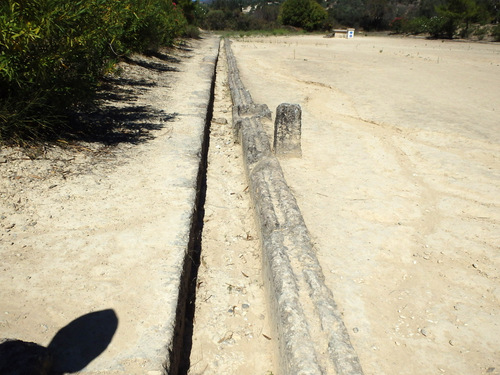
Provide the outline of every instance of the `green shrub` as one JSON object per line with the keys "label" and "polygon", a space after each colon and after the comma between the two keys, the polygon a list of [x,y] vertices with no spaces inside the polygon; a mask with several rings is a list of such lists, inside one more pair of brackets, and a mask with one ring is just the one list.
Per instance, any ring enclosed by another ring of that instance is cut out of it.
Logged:
{"label": "green shrub", "polygon": [[477,38],[479,40],[483,40],[488,34],[490,32],[490,28],[488,26],[478,25],[474,25],[469,29],[469,33],[473,36]]}
{"label": "green shrub", "polygon": [[453,38],[455,32],[457,27],[456,23],[453,19],[440,16],[435,16],[430,18],[427,27],[427,31],[431,37],[436,38]]}
{"label": "green shrub", "polygon": [[197,39],[201,38],[200,37],[200,30],[197,26],[191,25],[187,25],[189,26],[186,26],[183,32],[182,36],[186,38]]}
{"label": "green shrub", "polygon": [[142,51],[170,43],[181,31],[186,21],[174,4],[166,0],[1,0],[0,9],[0,141],[13,140],[35,140],[41,137],[57,135],[65,121],[65,117],[69,110],[90,101],[102,75],[110,71],[119,56],[135,51]]}
{"label": "green shrub", "polygon": [[181,9],[175,3],[168,0],[128,0],[129,5],[128,14],[124,17],[123,44],[130,50],[136,52],[142,52],[148,50],[154,50],[163,45],[169,45],[182,33],[187,22],[182,13]]}
{"label": "green shrub", "polygon": [[500,42],[500,24],[497,24],[493,29],[492,31],[492,35],[494,39],[495,42]]}
{"label": "green shrub", "polygon": [[222,30],[226,29],[226,19],[225,14],[223,10],[210,10],[207,14],[205,20],[205,26],[210,30]]}
{"label": "green shrub", "polygon": [[429,18],[425,17],[417,17],[407,21],[407,22],[403,24],[403,32],[416,35],[418,34],[427,33],[428,31]]}
{"label": "green shrub", "polygon": [[400,17],[396,17],[390,22],[389,26],[392,32],[396,34],[399,34],[403,32],[405,25],[407,22],[404,18]]}
{"label": "green shrub", "polygon": [[291,26],[302,28],[308,31],[316,30],[322,27],[327,19],[328,15],[326,10],[314,0],[285,0],[282,4],[280,9],[279,20],[281,24]]}
{"label": "green shrub", "polygon": [[454,32],[456,29],[456,27],[452,20],[444,17],[438,16],[434,16],[430,18],[424,17],[417,17],[410,20],[404,24],[403,29],[404,32],[415,35],[418,34],[428,33],[433,38],[449,38],[453,37]]}

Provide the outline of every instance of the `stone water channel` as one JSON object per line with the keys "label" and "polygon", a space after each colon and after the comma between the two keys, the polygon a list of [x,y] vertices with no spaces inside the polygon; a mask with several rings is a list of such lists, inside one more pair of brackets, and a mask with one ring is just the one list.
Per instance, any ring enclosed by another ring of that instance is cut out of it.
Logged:
{"label": "stone water channel", "polygon": [[232,118],[231,110],[232,104],[228,85],[227,64],[224,49],[221,48],[217,69],[213,115],[211,124],[207,171],[207,186],[201,243],[202,250],[196,283],[196,293],[194,317],[190,357],[181,372],[191,374],[257,374],[268,375],[277,373],[273,352],[273,337],[269,325],[269,317],[261,269],[262,264],[258,234],[255,224],[248,186],[244,172],[243,158],[241,146],[235,143],[231,124]]}
{"label": "stone water channel", "polygon": [[[324,284],[324,277],[303,219],[294,197],[287,185],[278,161],[271,150],[270,144],[261,122],[271,121],[271,113],[265,104],[255,104],[240,80],[235,58],[226,40],[219,56],[207,172],[207,186],[200,266],[196,281],[196,305],[193,323],[192,341],[188,340],[190,357],[185,364],[187,374],[229,373],[248,374],[332,374],[361,375],[363,371],[331,292]],[[288,156],[300,156],[300,148]],[[301,107],[292,106],[296,112]]]}

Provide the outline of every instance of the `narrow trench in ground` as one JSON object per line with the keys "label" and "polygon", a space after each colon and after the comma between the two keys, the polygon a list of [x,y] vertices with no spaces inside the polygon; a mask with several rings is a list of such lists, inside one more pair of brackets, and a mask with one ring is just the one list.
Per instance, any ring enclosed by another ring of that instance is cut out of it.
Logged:
{"label": "narrow trench in ground", "polygon": [[[187,284],[185,288],[181,288],[179,305],[184,305],[178,307],[176,320],[177,340],[174,340],[173,357],[170,374],[187,375],[190,368],[190,358],[192,346],[194,320],[196,301],[196,291],[198,271],[200,263],[202,248],[202,238],[207,187],[208,152],[210,144],[210,130],[213,114],[217,65],[219,57],[217,55],[214,69],[214,73],[210,89],[210,98],[208,103],[201,158],[197,184],[198,191],[190,237],[188,253],[185,262],[185,269],[183,275],[183,282]],[[186,295],[182,297],[183,289]]]}

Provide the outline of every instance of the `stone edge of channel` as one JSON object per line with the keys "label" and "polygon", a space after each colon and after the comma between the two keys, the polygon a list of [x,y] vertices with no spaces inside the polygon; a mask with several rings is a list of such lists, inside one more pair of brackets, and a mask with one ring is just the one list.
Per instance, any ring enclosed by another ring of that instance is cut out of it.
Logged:
{"label": "stone edge of channel", "polygon": [[[351,343],[347,330],[333,298],[333,294],[325,284],[322,270],[315,253],[310,236],[295,198],[287,184],[279,162],[272,152],[269,140],[260,121],[263,117],[269,118],[270,112],[266,106],[254,104],[250,94],[244,87],[240,79],[235,57],[232,52],[230,45],[226,38],[225,45],[230,89],[233,102],[233,125],[236,141],[242,144],[245,166],[251,195],[254,203],[256,217],[260,230],[263,255],[263,271],[272,315],[271,320],[277,340],[279,368],[277,372],[288,375],[312,375],[329,373],[332,366],[338,375],[363,375],[359,359]],[[328,358],[324,361],[324,348],[319,348],[316,340],[312,339],[312,328],[314,324],[319,327],[323,341],[327,343]],[[314,316],[306,315],[305,306],[309,301],[314,307]]]}

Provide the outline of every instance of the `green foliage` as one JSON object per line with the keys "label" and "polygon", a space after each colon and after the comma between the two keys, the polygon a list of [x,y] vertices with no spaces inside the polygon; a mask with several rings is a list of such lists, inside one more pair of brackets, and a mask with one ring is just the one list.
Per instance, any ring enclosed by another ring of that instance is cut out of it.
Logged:
{"label": "green foliage", "polygon": [[205,20],[205,24],[208,29],[213,30],[224,30],[226,27],[226,19],[225,12],[222,10],[217,9],[215,10],[210,10],[207,14]]}
{"label": "green foliage", "polygon": [[394,32],[399,33],[413,34],[414,35],[428,33],[433,38],[450,38],[454,32],[454,25],[447,18],[439,16],[434,16],[430,18],[424,17],[416,17],[409,20],[402,19],[397,22],[392,21],[391,25],[395,25],[392,29]]}
{"label": "green foliage", "polygon": [[296,29],[286,28],[277,28],[275,29],[266,29],[242,31],[232,31],[230,30],[221,32],[220,35],[224,38],[233,38],[240,37],[240,38],[256,36],[263,37],[276,36],[299,35],[303,35],[306,31]]}
{"label": "green foliage", "polygon": [[[326,0],[331,23],[339,25],[359,28],[385,30],[389,28],[398,33],[397,27],[402,26],[401,33],[407,26],[411,29],[422,29],[422,23],[431,21],[433,29],[439,28],[439,24],[442,19],[447,19],[446,25],[440,25],[446,30],[436,33],[449,37],[453,36],[460,29],[464,35],[468,33],[469,25],[473,22],[478,22],[482,24],[500,22],[500,11],[499,0],[421,0],[417,1],[407,0]],[[396,17],[404,20],[401,25],[391,23]],[[405,21],[410,24],[405,26]],[[432,19],[437,16],[441,18]]]}
{"label": "green foliage", "polygon": [[495,42],[500,42],[500,23],[493,28],[492,34]]}
{"label": "green foliage", "polygon": [[[405,5],[401,7],[395,6],[397,5],[394,1],[386,0],[336,0],[331,8],[331,13],[334,19],[341,25],[353,27],[361,27],[367,30],[375,29],[379,30],[388,28],[391,20],[401,16],[399,9],[410,9],[410,5]],[[406,11],[402,10],[403,16]]]}
{"label": "green foliage", "polygon": [[[425,16],[421,16],[409,18],[399,17],[394,19],[390,24],[391,30],[397,33],[420,34],[427,33],[433,38],[452,38],[457,35],[466,38],[470,38],[482,40],[491,34],[494,38],[493,31],[494,27],[486,25],[494,19],[494,12],[490,12],[488,9],[494,9],[491,5],[490,0],[456,0],[427,0],[424,7],[428,7],[432,1],[438,1],[435,7],[434,15],[430,17]],[[422,11],[423,1],[420,5],[420,14]],[[426,15],[430,12],[424,12]]]}
{"label": "green foliage", "polygon": [[386,29],[388,25],[389,7],[389,0],[366,0],[366,7],[364,17],[362,24],[367,29]]}
{"label": "green foliage", "polygon": [[402,33],[405,27],[405,25],[407,22],[404,18],[400,17],[395,17],[397,18],[393,19],[389,25],[393,33],[399,34]]}
{"label": "green foliage", "polygon": [[1,0],[0,9],[0,141],[19,139],[31,140],[56,134],[64,124],[67,111],[92,99],[100,77],[111,69],[119,56],[136,51],[140,52],[171,43],[182,30],[186,22],[181,10],[168,0]]}
{"label": "green foliage", "polygon": [[432,38],[452,38],[454,34],[456,29],[456,25],[454,21],[448,18],[440,16],[434,16],[429,19],[426,26],[426,30]]}
{"label": "green foliage", "polygon": [[328,15],[325,9],[314,0],[285,0],[282,4],[280,9],[279,20],[281,24],[302,28],[308,31],[320,29],[324,24]]}
{"label": "green foliage", "polygon": [[176,0],[175,6],[177,6],[181,9],[186,20],[189,24],[193,24],[196,22],[198,14],[198,9],[199,5],[198,3],[191,0]]}
{"label": "green foliage", "polygon": [[402,32],[405,33],[416,35],[420,34],[427,33],[429,29],[429,18],[427,17],[421,16],[423,17],[417,17],[404,21],[402,27]]}
{"label": "green foliage", "polygon": [[133,51],[142,52],[148,50],[153,50],[162,45],[170,45],[174,40],[182,31],[186,24],[186,20],[179,6],[174,2],[167,0],[124,0],[130,3],[131,12],[125,17],[123,41],[126,47]]}
{"label": "green foliage", "polygon": [[421,0],[418,7],[418,13],[417,17],[423,17],[427,19],[437,15],[436,8],[444,4],[445,0]]}
{"label": "green foliage", "polygon": [[473,31],[473,35],[479,40],[483,40],[487,34],[488,30],[486,27],[484,27],[476,26]]}
{"label": "green foliage", "polygon": [[186,26],[182,34],[183,37],[193,39],[199,39],[201,34],[200,31],[200,30],[197,26],[191,25],[187,25],[189,26]]}
{"label": "green foliage", "polygon": [[342,25],[354,27],[358,27],[361,25],[364,15],[365,7],[366,3],[365,0],[337,0],[330,9],[333,17],[338,23]]}
{"label": "green foliage", "polygon": [[266,22],[271,22],[269,23],[275,22],[278,18],[280,7],[279,5],[275,4],[269,4],[265,3],[267,4],[262,4],[256,7],[255,11],[253,13],[256,18],[261,19]]}
{"label": "green foliage", "polygon": [[478,14],[479,8],[474,0],[447,0],[446,3],[435,8],[442,21],[442,24],[444,36],[451,38],[453,37],[461,22],[465,22],[465,25],[462,36],[467,36],[470,22],[472,22]]}
{"label": "green foliage", "polygon": [[227,1],[217,0],[211,4],[202,24],[204,28],[208,29],[221,31],[228,30],[246,31],[253,30],[270,30],[276,28],[278,24],[277,19],[280,5],[263,3],[253,5],[243,11],[240,6],[235,7],[235,4],[242,4],[237,2],[231,2],[230,7]]}

